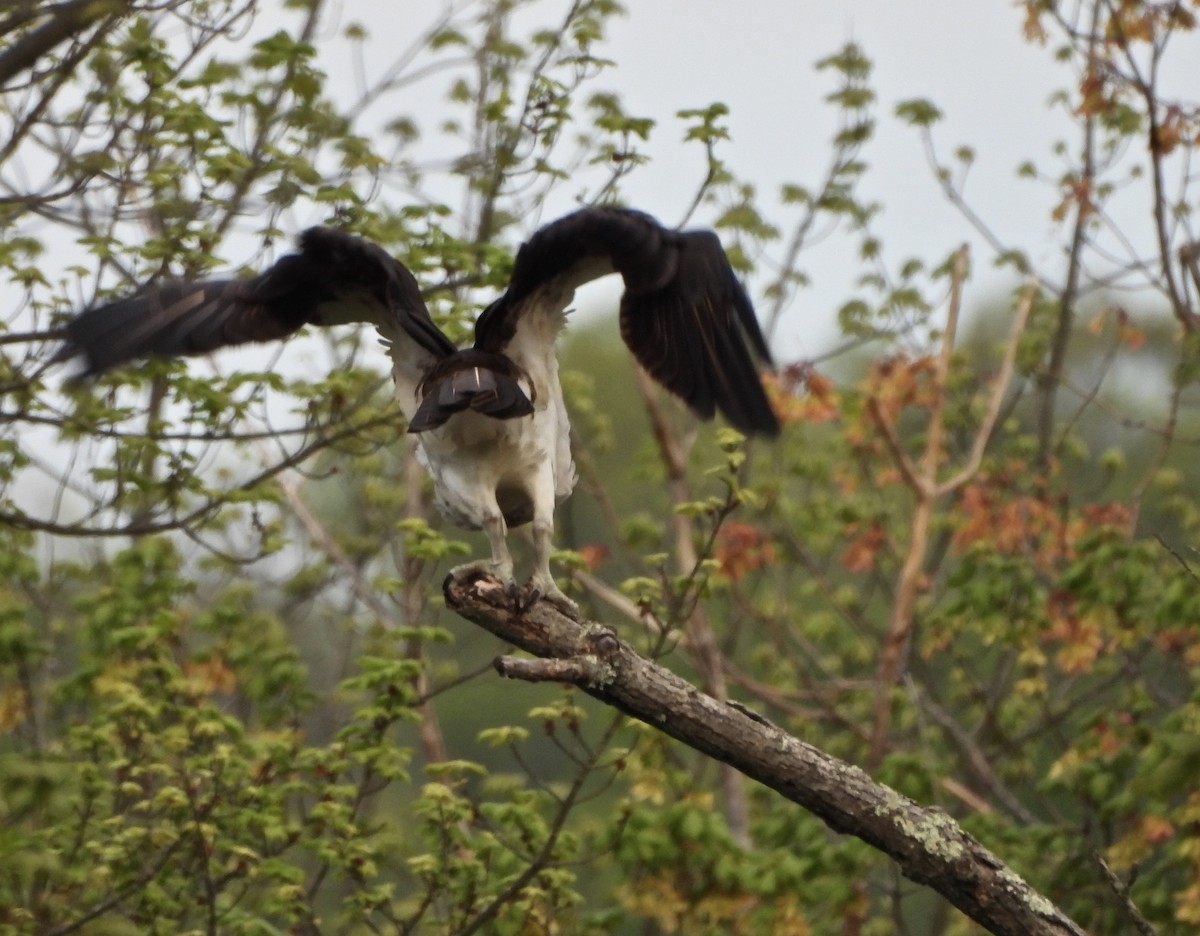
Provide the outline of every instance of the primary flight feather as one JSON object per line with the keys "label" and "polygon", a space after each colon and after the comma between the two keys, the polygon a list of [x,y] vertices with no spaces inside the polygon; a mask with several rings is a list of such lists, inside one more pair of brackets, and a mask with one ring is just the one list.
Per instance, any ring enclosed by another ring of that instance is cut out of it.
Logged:
{"label": "primary flight feather", "polygon": [[740,431],[775,436],[780,426],[761,385],[756,359],[769,366],[770,356],[752,307],[714,232],[668,230],[646,214],[625,208],[584,208],[539,229],[519,250],[507,290],[478,316],[473,347],[458,349],[432,321],[411,271],[376,244],[330,228],[310,228],[299,237],[299,249],[253,278],[161,283],[128,297],[81,312],[67,326],[67,342],[61,356],[82,354],[92,375],[142,356],[205,353],[227,345],[284,338],[307,324],[373,323],[389,348],[397,399],[433,480],[438,507],[453,524],[486,532],[492,558],[474,565],[515,587],[506,529],[532,521],[535,561],[531,584],[541,595],[566,603],[549,569],[555,505],[569,495],[575,483],[567,414],[559,381],[555,342],[576,287],[614,271],[625,280],[619,320],[623,339],[642,367],[704,419],[718,411]]}

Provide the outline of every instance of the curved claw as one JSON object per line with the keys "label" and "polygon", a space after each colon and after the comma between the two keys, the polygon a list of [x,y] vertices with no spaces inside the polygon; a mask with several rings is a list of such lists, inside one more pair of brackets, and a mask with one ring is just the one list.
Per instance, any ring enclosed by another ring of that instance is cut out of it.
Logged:
{"label": "curved claw", "polygon": [[548,601],[566,615],[577,619],[581,616],[578,605],[557,587],[552,579],[548,580],[536,574],[531,578],[528,587],[532,590],[529,606],[540,598]]}
{"label": "curved claw", "polygon": [[532,608],[537,602],[541,596],[541,592],[535,587],[530,587],[526,596],[522,598],[519,589],[514,597],[516,615],[522,616]]}

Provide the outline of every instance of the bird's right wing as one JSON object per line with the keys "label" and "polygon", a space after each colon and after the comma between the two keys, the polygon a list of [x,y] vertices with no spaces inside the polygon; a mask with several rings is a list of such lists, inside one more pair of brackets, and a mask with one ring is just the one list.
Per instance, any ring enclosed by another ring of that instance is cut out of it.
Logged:
{"label": "bird's right wing", "polygon": [[621,337],[645,370],[705,420],[719,409],[733,425],[744,432],[776,435],[781,428],[760,381],[757,359],[770,365],[770,355],[750,301],[731,266],[717,235],[710,231],[672,231],[642,212],[614,207],[584,208],[539,229],[518,251],[508,291],[482,314],[476,324],[476,348],[508,354],[527,369],[530,361],[550,358],[562,311],[579,285],[614,271],[622,276],[625,288],[620,307]]}
{"label": "bird's right wing", "polygon": [[[358,322],[374,324],[389,343],[399,377],[406,376],[415,383],[427,368],[456,349],[431,319],[412,273],[377,244],[330,228],[311,228],[301,235],[298,252],[284,256],[264,272],[250,278],[156,283],[133,295],[83,311],[66,325],[66,343],[57,358],[84,357],[86,375],[95,375],[141,357],[201,354],[226,346],[285,338],[306,324],[331,325]],[[400,375],[401,370],[415,369],[416,373]]]}

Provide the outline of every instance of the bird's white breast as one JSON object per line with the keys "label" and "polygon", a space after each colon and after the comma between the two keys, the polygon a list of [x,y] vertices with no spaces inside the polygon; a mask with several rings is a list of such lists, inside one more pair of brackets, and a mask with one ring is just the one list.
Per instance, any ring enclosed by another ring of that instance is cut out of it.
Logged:
{"label": "bird's white breast", "polygon": [[576,477],[568,449],[560,444],[558,425],[566,423],[553,405],[539,406],[531,416],[500,420],[470,411],[455,414],[442,426],[419,434],[418,453],[433,479],[439,509],[456,526],[476,529],[491,506],[497,499],[511,526],[530,520],[538,473],[547,471],[553,479],[555,502],[561,502],[574,488]]}

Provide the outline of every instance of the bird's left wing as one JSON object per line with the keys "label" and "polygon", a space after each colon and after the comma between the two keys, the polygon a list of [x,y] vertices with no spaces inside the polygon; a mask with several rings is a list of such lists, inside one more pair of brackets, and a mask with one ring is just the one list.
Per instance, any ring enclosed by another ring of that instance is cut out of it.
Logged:
{"label": "bird's left wing", "polygon": [[748,433],[777,434],[780,426],[762,387],[755,358],[770,365],[770,355],[749,299],[737,278],[716,235],[710,231],[672,232],[644,213],[627,209],[599,207],[583,209],[541,228],[518,251],[508,291],[482,314],[476,325],[476,347],[499,353],[523,338],[522,331],[536,326],[550,307],[560,312],[576,287],[611,272],[621,273],[625,285],[620,314],[621,336],[641,365],[661,384],[684,401],[699,416],[710,419],[718,408],[735,427]]}
{"label": "bird's left wing", "polygon": [[412,273],[377,244],[328,228],[312,228],[301,234],[298,252],[284,256],[265,271],[251,278],[157,283],[133,295],[83,311],[66,325],[66,343],[57,358],[63,359],[83,354],[89,376],[144,356],[201,354],[230,345],[284,338],[307,324],[331,325],[355,322],[374,323],[393,346],[392,355],[398,368],[430,364],[456,351],[454,346],[432,321]]}

